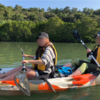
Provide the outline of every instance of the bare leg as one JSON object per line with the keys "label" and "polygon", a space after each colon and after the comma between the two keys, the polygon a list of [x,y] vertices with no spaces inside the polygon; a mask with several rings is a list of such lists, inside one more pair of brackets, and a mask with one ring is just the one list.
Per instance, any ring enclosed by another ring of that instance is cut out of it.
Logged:
{"label": "bare leg", "polygon": [[80,75],[82,74],[80,70],[78,68],[75,72],[68,76],[70,77]]}
{"label": "bare leg", "polygon": [[[36,76],[36,75],[35,71],[31,68],[27,67],[27,74],[28,78],[31,78]],[[19,72],[17,71],[4,78],[0,80],[0,81],[4,80],[8,81],[6,80],[14,80],[14,76]]]}
{"label": "bare leg", "polygon": [[15,68],[8,72],[4,74],[0,75],[0,78],[3,78],[12,74],[15,72],[20,71],[22,68],[22,66]]}
{"label": "bare leg", "polygon": [[70,75],[68,76],[74,76],[83,74],[88,68],[88,64],[86,63],[82,63],[80,67],[73,73]]}
{"label": "bare leg", "polygon": [[70,63],[68,63],[63,66],[65,67],[72,67],[72,64]]}
{"label": "bare leg", "polygon": [[[12,74],[21,70],[22,68],[22,66],[15,68],[8,72],[4,74],[0,75],[0,79],[4,78]],[[31,68],[27,66],[26,66],[26,68]]]}
{"label": "bare leg", "polygon": [[65,64],[64,67],[68,67],[66,66],[71,67],[76,65],[79,66],[79,62],[80,64],[79,60],[75,59],[73,60],[69,63]]}

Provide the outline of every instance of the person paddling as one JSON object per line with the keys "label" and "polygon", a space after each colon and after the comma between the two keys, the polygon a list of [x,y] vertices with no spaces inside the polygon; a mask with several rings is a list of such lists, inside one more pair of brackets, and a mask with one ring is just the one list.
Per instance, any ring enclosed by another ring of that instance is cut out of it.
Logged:
{"label": "person paddling", "polygon": [[64,64],[64,67],[68,66],[71,67],[76,66],[78,69],[70,75],[68,76],[73,76],[80,75],[86,73],[90,73],[97,70],[98,68],[97,64],[96,64],[92,58],[90,58],[89,54],[92,50],[93,54],[93,55],[99,64],[100,64],[100,30],[94,37],[97,44],[94,48],[93,50],[89,49],[87,49],[87,57],[89,57],[88,61],[89,59],[89,62],[81,60],[76,60],[78,59],[72,60],[69,64],[68,62],[65,66]]}
{"label": "person paddling", "polygon": [[[32,67],[30,67],[26,66],[27,72],[27,74],[28,78],[39,77],[37,76],[45,75],[49,75],[49,77],[53,77],[54,76],[50,74],[53,74],[54,68],[57,62],[57,53],[55,48],[53,44],[54,43],[51,43],[49,39],[49,35],[45,32],[41,32],[36,39],[37,39],[38,48],[37,48],[36,52],[36,56],[27,55],[25,54],[21,56],[32,58],[32,60],[25,60],[21,62],[24,63],[31,63],[32,65]],[[0,78],[2,78],[2,80],[13,80],[15,75],[22,69],[22,66],[15,68],[12,70],[4,74],[0,75]]]}

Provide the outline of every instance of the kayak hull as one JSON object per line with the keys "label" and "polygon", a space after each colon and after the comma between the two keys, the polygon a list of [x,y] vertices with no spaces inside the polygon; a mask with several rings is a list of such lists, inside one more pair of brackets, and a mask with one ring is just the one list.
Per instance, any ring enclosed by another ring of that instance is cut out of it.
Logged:
{"label": "kayak hull", "polygon": [[[74,89],[77,88],[75,89],[86,87],[100,85],[100,76],[98,73],[97,75],[91,74],[85,74],[81,75],[72,77],[65,77],[61,78],[61,77],[56,78],[48,79],[49,82],[52,86],[57,92],[61,91],[65,91],[70,89]],[[14,82],[15,81],[1,81],[0,86],[0,95],[23,95],[23,94],[19,89]],[[47,83],[43,80],[29,80],[31,93],[33,94],[34,93],[44,93],[53,92],[52,90]],[[12,69],[14,68],[4,68],[0,70],[0,73],[6,73],[6,72],[11,70]]]}

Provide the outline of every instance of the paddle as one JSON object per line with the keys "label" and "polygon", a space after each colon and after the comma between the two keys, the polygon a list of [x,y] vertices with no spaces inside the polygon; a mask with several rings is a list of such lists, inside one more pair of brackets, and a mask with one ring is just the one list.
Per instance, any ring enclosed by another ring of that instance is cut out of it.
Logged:
{"label": "paddle", "polygon": [[[26,70],[25,64],[22,64],[23,67],[22,70],[17,73],[14,78],[14,81],[18,88],[27,95],[30,96],[30,87],[26,73],[27,69]],[[23,56],[24,52],[21,48],[22,54]],[[23,57],[23,61],[25,58],[26,57]]]}
{"label": "paddle", "polygon": [[[82,40],[79,34],[75,28],[73,31],[73,35],[75,39],[76,38],[79,42],[81,42],[83,46],[87,49],[88,49],[85,44]],[[98,67],[100,67],[99,63],[97,61],[94,57],[92,52],[89,53],[93,60],[94,60]]]}

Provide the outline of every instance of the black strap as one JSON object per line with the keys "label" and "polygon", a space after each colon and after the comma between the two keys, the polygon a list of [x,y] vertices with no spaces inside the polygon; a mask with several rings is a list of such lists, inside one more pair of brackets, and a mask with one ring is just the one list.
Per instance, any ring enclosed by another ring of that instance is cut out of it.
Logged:
{"label": "black strap", "polygon": [[50,78],[54,78],[55,70],[56,69],[53,70],[54,67],[51,67],[51,72],[49,76]]}
{"label": "black strap", "polygon": [[37,80],[41,79],[45,81],[52,90],[56,93],[58,93],[56,91],[52,86],[47,79],[49,78],[49,77],[48,73],[47,75],[42,75],[38,77],[34,77],[29,79],[32,80]]}
{"label": "black strap", "polygon": [[47,82],[48,86],[54,91],[52,92],[58,93],[56,91],[49,82],[46,78],[40,78],[43,80],[46,82]]}

